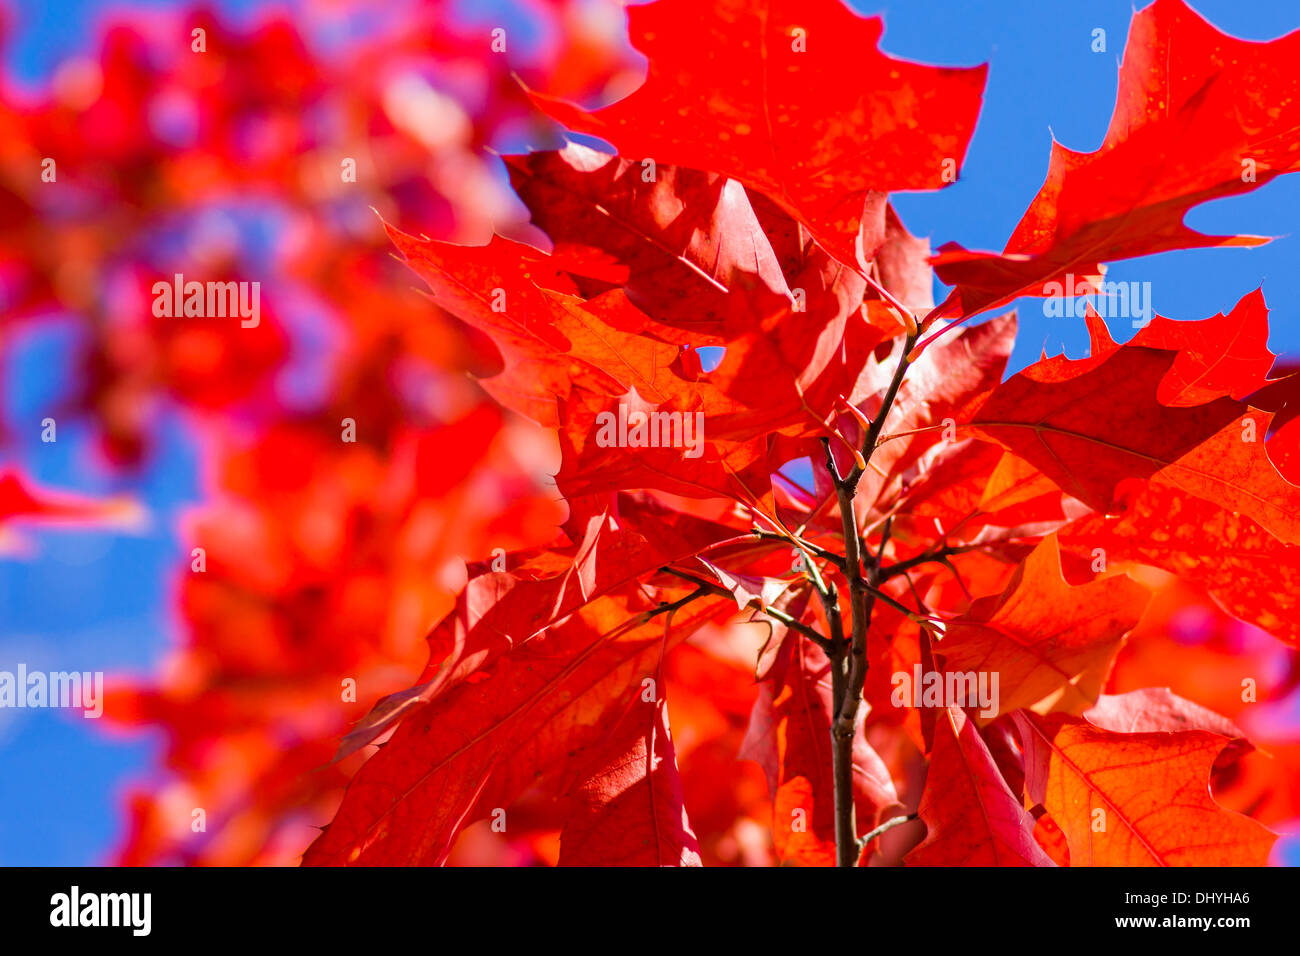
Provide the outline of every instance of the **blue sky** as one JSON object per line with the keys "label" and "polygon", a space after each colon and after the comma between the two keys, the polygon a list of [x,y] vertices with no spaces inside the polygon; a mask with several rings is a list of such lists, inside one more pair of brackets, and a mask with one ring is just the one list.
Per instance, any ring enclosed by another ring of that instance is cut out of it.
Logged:
{"label": "blue sky", "polygon": [[[195,457],[182,419],[169,419],[152,463],[129,483],[85,468],[85,435],[63,425],[56,445],[40,444],[35,425],[73,376],[67,334],[56,329],[25,340],[0,372],[7,426],[17,438],[15,455],[29,473],[43,482],[95,492],[130,490],[150,503],[153,521],[143,533],[30,532],[39,552],[29,561],[0,560],[0,668],[18,659],[50,669],[149,670],[179,633],[167,600],[186,555],[170,530],[181,508],[196,500]],[[1000,249],[1044,178],[1052,134],[1065,145],[1087,151],[1100,145],[1114,101],[1118,62],[1133,9],[1129,0],[1000,0],[913,0],[880,4],[854,0],[857,10],[885,14],[884,48],[893,55],[955,66],[991,62],[984,107],[960,182],[940,193],[897,196],[894,204],[913,233],[981,249]],[[121,784],[149,764],[157,739],[107,740],[79,716],[47,710],[0,713],[0,864],[72,864],[100,862],[119,834]],[[1300,358],[1299,238],[1289,235],[1300,221],[1300,176],[1282,178],[1247,196],[1205,204],[1188,217],[1189,226],[1208,233],[1258,233],[1283,237],[1264,248],[1185,251],[1114,264],[1111,279],[1150,282],[1158,314],[1195,320],[1229,308],[1261,284],[1271,310],[1272,350]],[[92,49],[93,30],[104,4],[90,0],[57,0],[17,7],[3,66],[26,83],[40,83],[62,57]],[[1246,38],[1267,39],[1300,28],[1300,5],[1284,0],[1246,4],[1236,0],[1195,0],[1194,6],[1223,30]],[[1081,320],[1045,318],[1040,301],[1020,302],[1021,333],[1012,367],[1031,363],[1043,347],[1083,355],[1088,341]],[[1107,52],[1092,53],[1093,30],[1106,30]],[[254,4],[222,2],[220,7],[245,12]],[[1115,322],[1114,335],[1126,339],[1133,330]],[[1300,848],[1293,840],[1289,859],[1300,863]]]}

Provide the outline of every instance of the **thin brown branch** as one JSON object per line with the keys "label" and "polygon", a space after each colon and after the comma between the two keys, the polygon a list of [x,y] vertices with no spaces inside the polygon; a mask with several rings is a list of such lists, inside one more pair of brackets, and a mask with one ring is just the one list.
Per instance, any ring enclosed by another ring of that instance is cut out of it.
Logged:
{"label": "thin brown branch", "polygon": [[[746,605],[768,616],[813,641],[825,651],[829,652],[830,642],[813,628],[778,608],[761,605],[755,598]],[[683,571],[669,567],[660,567],[661,572],[673,575],[694,584],[703,591],[735,600],[735,595],[725,587],[705,580]]]}
{"label": "thin brown branch", "polygon": [[692,602],[713,592],[705,588],[698,588],[697,590],[673,602],[662,602],[644,614],[647,621],[661,614],[674,612]]}
{"label": "thin brown branch", "polygon": [[926,552],[880,569],[880,581],[886,581],[896,576],[901,575],[920,565],[928,563],[947,563],[948,559],[955,555],[978,549],[980,545],[967,545],[963,546],[948,546]]}
{"label": "thin brown branch", "polygon": [[762,530],[755,528],[752,533],[757,537],[764,540],[776,540],[785,541],[797,549],[804,551],[828,561],[842,570],[845,560],[843,556],[808,541],[797,535],[789,537],[781,533]]}
{"label": "thin brown branch", "polygon": [[[854,505],[857,487],[904,379],[918,334],[913,322],[904,341],[897,366],[874,419],[870,423],[854,465],[847,475],[840,473],[828,439],[822,439],[827,467],[838,500],[845,549],[843,570],[850,589],[851,635],[847,645],[836,641],[831,656],[834,711],[831,726],[835,803],[837,867],[855,867],[862,848],[856,836],[856,822],[852,788],[852,748],[867,670],[867,634],[874,602],[878,599],[914,617],[913,612],[878,589],[879,555],[869,558],[864,572],[864,548]],[[889,532],[888,523],[882,535],[881,555]]]}
{"label": "thin brown branch", "polygon": [[863,836],[860,842],[863,848],[878,837],[892,829],[918,819],[918,815],[915,813],[895,817],[885,822]]}

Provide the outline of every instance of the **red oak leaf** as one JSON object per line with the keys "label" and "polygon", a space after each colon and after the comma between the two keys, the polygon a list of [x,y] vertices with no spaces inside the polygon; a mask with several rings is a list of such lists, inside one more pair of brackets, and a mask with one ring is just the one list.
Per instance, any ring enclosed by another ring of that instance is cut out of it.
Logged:
{"label": "red oak leaf", "polygon": [[699,844],[690,827],[683,801],[682,786],[669,729],[665,702],[634,697],[623,717],[617,721],[593,757],[590,771],[571,793],[572,804],[561,834],[560,866],[700,866]]}
{"label": "red oak leaf", "polygon": [[593,393],[577,390],[559,406],[565,421],[559,434],[562,459],[555,483],[568,498],[626,489],[652,488],[691,498],[723,497],[753,505],[769,515],[773,507],[767,440],[732,441],[715,438],[709,427],[711,419],[700,411],[657,408],[633,390],[612,400]]}
{"label": "red oak leaf", "polygon": [[1099,512],[1112,511],[1121,482],[1138,477],[1211,501],[1251,517],[1282,542],[1300,542],[1300,489],[1284,479],[1270,460],[1262,441],[1272,416],[1225,397],[1188,407],[1171,407],[1160,402],[1159,391],[1181,353],[1127,345],[1077,362],[1059,356],[1037,363],[996,388],[972,415],[962,417],[984,435],[1033,464],[1070,494]]}
{"label": "red oak leaf", "polygon": [[545,231],[555,243],[555,252],[588,295],[594,295],[614,285],[621,286],[634,304],[653,318],[682,331],[681,344],[716,345],[754,327],[766,315],[791,308],[791,295],[771,247],[740,184],[720,175],[661,165],[647,182],[640,164],[570,143],[563,151],[505,157],[513,186],[530,210],[533,223]]}
{"label": "red oak leaf", "polygon": [[1054,865],[1033,838],[1035,822],[1008,787],[975,726],[958,707],[947,707],[938,722],[924,794],[918,813],[929,829],[926,842],[909,852],[905,859],[909,866],[1050,866]]}
{"label": "red oak leaf", "polygon": [[579,386],[616,395],[634,386],[657,402],[681,391],[684,381],[669,369],[680,352],[676,346],[618,330],[587,309],[580,298],[554,290],[565,283],[556,276],[555,263],[537,249],[496,235],[487,246],[467,246],[417,239],[387,227],[390,235],[411,266],[429,285],[438,304],[466,322],[488,334],[501,353],[503,363],[497,374],[482,378],[482,383],[499,401],[548,426],[559,422],[554,402]]}
{"label": "red oak leaf", "polygon": [[[993,701],[999,715],[1027,707],[1043,714],[1054,710],[1076,715],[1096,703],[1115,654],[1127,632],[1138,623],[1149,597],[1147,589],[1126,576],[1114,576],[1071,587],[1063,578],[1055,535],[1044,538],[1018,569],[1002,594],[976,600],[964,615],[948,623],[934,653],[943,659],[945,671],[987,674],[989,683],[997,675],[1000,699]],[[981,721],[997,715],[979,711]],[[948,701],[974,707],[974,702]]]}
{"label": "red oak leaf", "polygon": [[1201,235],[1182,224],[1185,213],[1200,202],[1250,191],[1300,165],[1300,79],[1293,66],[1300,53],[1300,31],[1269,42],[1244,41],[1222,33],[1179,0],[1157,0],[1133,17],[1120,71],[1116,105],[1103,145],[1094,153],[1079,153],[1053,142],[1048,177],[1001,253],[970,252],[953,243],[941,248],[935,262],[941,280],[956,287],[942,306],[944,315],[967,316],[1026,295],[1061,294],[1047,285],[1071,273],[1078,278],[1098,276],[1101,263],[1181,248],[1228,245],[1256,245],[1266,240],[1250,236],[1218,237]]}
{"label": "red oak leaf", "polygon": [[1157,397],[1162,404],[1175,407],[1196,405],[1225,396],[1242,400],[1264,387],[1275,357],[1268,349],[1268,310],[1261,290],[1256,290],[1241,299],[1232,310],[1200,321],[1182,322],[1158,316],[1136,334],[1128,344],[1178,352],[1178,356],[1158,388]]}
{"label": "red oak leaf", "polygon": [[370,758],[350,784],[336,818],[303,857],[306,865],[436,865],[443,861],[464,825],[508,805],[535,784],[567,792],[575,770],[569,760],[588,748],[598,747],[611,726],[623,714],[629,698],[643,693],[643,681],[655,677],[663,654],[718,612],[720,599],[704,599],[674,613],[668,627],[662,618],[646,616],[656,605],[639,595],[608,596],[588,604],[538,638],[502,656],[474,682],[463,681],[407,716],[381,751]]}
{"label": "red oak leaf", "polygon": [[430,661],[418,685],[384,697],[344,738],[335,759],[341,759],[377,739],[420,704],[429,701],[490,664],[493,660],[541,634],[573,612],[659,568],[696,552],[704,543],[730,538],[729,529],[719,526],[707,528],[699,521],[685,533],[676,532],[670,523],[657,523],[654,543],[628,525],[635,522],[636,504],[628,501],[617,525],[607,513],[588,519],[581,541],[567,548],[548,549],[535,554],[502,554],[500,569],[495,562],[473,565],[470,580],[456,598],[455,609],[429,633]]}
{"label": "red oak leaf", "polygon": [[1221,751],[1230,743],[1226,737],[1200,730],[1171,733],[1116,733],[1064,715],[1041,717],[1021,712],[1014,716],[1025,748],[1027,798],[1043,805],[1065,834],[1072,866],[1201,866],[1264,865],[1276,836],[1259,823],[1217,805],[1209,790],[1209,773]]}
{"label": "red oak leaf", "polygon": [[1176,488],[1149,482],[1124,496],[1115,515],[1091,514],[1074,522],[1060,532],[1061,547],[1093,562],[1099,555],[1112,562],[1133,561],[1165,569],[1209,594],[1226,612],[1266,630],[1292,645],[1300,641],[1300,546],[1282,543],[1250,518],[1203,499],[1180,494]]}
{"label": "red oak leaf", "polygon": [[569,128],[608,139],[625,158],[717,171],[764,193],[809,229],[829,253],[851,268],[870,258],[884,238],[883,202],[873,194],[896,190],[937,189],[954,180],[979,110],[986,69],[935,68],[892,58],[878,51],[883,22],[859,17],[835,0],[719,0],[705,5],[686,0],[663,0],[627,9],[633,45],[651,59],[646,83],[625,100],[590,113],[549,97],[532,94],[539,107]]}
{"label": "red oak leaf", "polygon": [[1215,765],[1221,767],[1253,749],[1244,732],[1231,721],[1209,709],[1174,694],[1167,688],[1144,688],[1121,694],[1102,694],[1097,703],[1082,715],[1089,722],[1104,729],[1122,733],[1178,732],[1192,730],[1203,730],[1229,738],[1233,742],[1222,751]]}

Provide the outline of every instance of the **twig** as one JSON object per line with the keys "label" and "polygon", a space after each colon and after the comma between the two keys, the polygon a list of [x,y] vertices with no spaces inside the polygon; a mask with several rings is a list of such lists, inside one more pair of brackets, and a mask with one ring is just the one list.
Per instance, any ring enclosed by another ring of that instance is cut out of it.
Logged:
{"label": "twig", "polygon": [[906,815],[892,818],[866,834],[861,838],[860,843],[863,849],[873,840],[892,829],[918,819],[918,814],[914,813]]}
{"label": "twig", "polygon": [[[852,748],[867,670],[866,638],[874,600],[879,599],[915,619],[914,613],[877,588],[878,556],[864,576],[863,545],[857,521],[854,503],[857,487],[902,384],[917,337],[914,319],[903,344],[898,364],[875,417],[868,427],[854,465],[846,476],[840,473],[828,439],[822,439],[828,472],[837,496],[841,518],[845,552],[843,569],[850,588],[851,636],[847,646],[837,640],[831,657],[834,716],[831,726],[836,829],[837,867],[854,867],[859,856],[852,786]],[[885,539],[882,535],[882,554]]]}
{"label": "twig", "polygon": [[885,582],[896,576],[901,575],[918,566],[927,563],[935,563],[946,564],[951,556],[979,549],[980,545],[968,545],[964,546],[947,546],[936,550],[928,551],[910,558],[885,567],[880,570],[880,579]]}
{"label": "twig", "polygon": [[[813,641],[825,651],[829,652],[830,642],[813,628],[807,625],[785,612],[775,607],[761,605],[755,598],[745,606],[752,607]],[[734,593],[720,585],[712,583],[686,572],[669,567],[660,567],[660,572],[670,574],[697,585],[699,590],[735,600]]]}
{"label": "twig", "polygon": [[692,602],[712,592],[705,588],[698,588],[697,590],[673,602],[662,602],[644,614],[647,621],[661,614],[674,612]]}
{"label": "twig", "polygon": [[761,530],[756,528],[751,534],[763,540],[781,540],[791,544],[798,549],[812,554],[830,562],[842,570],[845,560],[843,556],[812,543],[797,535],[790,537],[780,533]]}

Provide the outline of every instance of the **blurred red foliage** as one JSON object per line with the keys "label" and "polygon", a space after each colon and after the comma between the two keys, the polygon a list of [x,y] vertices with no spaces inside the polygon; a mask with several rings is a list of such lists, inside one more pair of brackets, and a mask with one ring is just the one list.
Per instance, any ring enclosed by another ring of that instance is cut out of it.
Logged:
{"label": "blurred red foliage", "polygon": [[[364,752],[332,764],[339,739],[383,697],[408,686],[425,665],[428,628],[452,609],[469,561],[545,545],[568,515],[549,476],[560,467],[555,436],[498,406],[468,374],[497,360],[491,344],[417,292],[378,217],[409,233],[476,243],[528,220],[491,148],[539,144],[553,127],[534,110],[518,80],[569,99],[608,100],[637,81],[617,0],[535,0],[517,5],[537,36],[502,55],[491,49],[490,22],[460,19],[455,2],[400,3],[378,13],[367,3],[317,0],[294,23],[273,14],[242,30],[208,9],[119,14],[103,33],[96,57],[65,61],[39,96],[0,87],[0,293],[8,307],[0,333],[55,317],[76,324],[81,372],[67,414],[93,422],[105,459],[127,473],[153,453],[150,437],[166,414],[181,414],[201,454],[204,500],[183,529],[194,565],[177,568],[173,590],[183,624],[174,650],[152,678],[112,681],[105,714],[121,729],[161,728],[167,733],[162,765],[132,788],[117,863],[294,864],[335,809]],[[1225,666],[1257,681],[1261,700],[1280,700],[1300,683],[1293,652],[1172,579],[1143,570],[1156,595],[1105,686],[1110,693],[1163,685],[1239,722],[1259,748],[1215,782],[1219,800],[1270,825],[1300,817],[1300,744],[1280,716],[1275,726],[1222,690]],[[663,665],[673,694],[672,725],[683,786],[705,865],[764,865],[774,861],[767,782],[758,764],[738,761],[756,697],[752,653],[758,624],[707,624]],[[871,742],[899,786],[897,809],[917,807],[925,763],[916,712],[890,727],[888,674],[922,660],[920,631],[899,617],[887,666],[871,669],[866,696],[882,716]],[[555,864],[563,812],[527,795],[512,806],[509,838],[482,821],[465,830],[448,861],[453,864]],[[262,284],[261,324],[154,318],[148,305],[152,283],[179,273]],[[0,523],[12,517],[103,517],[117,507],[44,500],[8,471],[0,482]],[[965,561],[960,589],[993,594],[1005,584],[1005,567]],[[912,843],[881,840],[872,864],[896,864]],[[917,579],[959,604],[958,581]],[[54,159],[55,181],[41,178],[45,158]],[[204,52],[192,50],[193,30],[204,30]],[[356,441],[339,441],[351,421]],[[206,829],[191,826],[201,807]]]}
{"label": "blurred red foliage", "polygon": [[[352,764],[329,765],[339,737],[379,698],[405,685],[424,663],[424,634],[465,578],[462,561],[545,542],[565,515],[546,474],[553,443],[529,423],[504,416],[463,371],[491,361],[492,350],[414,291],[375,214],[439,238],[470,240],[523,213],[487,147],[541,133],[519,79],[590,96],[623,78],[621,5],[556,0],[518,5],[517,20],[534,28],[511,36],[506,56],[491,49],[491,24],[463,21],[452,3],[397,4],[379,13],[363,3],[314,3],[292,22],[274,12],[241,29],[210,9],[117,13],[104,28],[96,56],[65,60],[39,95],[0,88],[0,280],[7,330],[54,318],[76,323],[82,372],[65,414],[93,421],[106,460],[128,472],[151,453],[151,436],[164,416],[179,410],[199,447],[205,500],[183,529],[187,549],[202,548],[204,571],[178,568],[174,585],[184,629],[157,679],[110,682],[109,718],[119,725],[163,727],[168,737],[163,766],[132,789],[119,863],[292,864],[317,831],[308,826],[331,815]],[[223,320],[154,318],[149,302],[151,283],[177,274],[260,283],[262,312],[256,329]],[[12,475],[6,479],[5,517],[34,508]],[[206,831],[191,828],[194,807],[205,810]],[[340,441],[346,418],[355,422],[355,442]]]}

